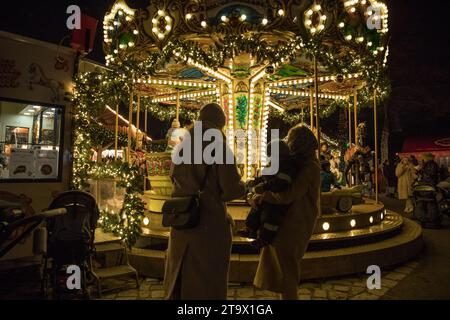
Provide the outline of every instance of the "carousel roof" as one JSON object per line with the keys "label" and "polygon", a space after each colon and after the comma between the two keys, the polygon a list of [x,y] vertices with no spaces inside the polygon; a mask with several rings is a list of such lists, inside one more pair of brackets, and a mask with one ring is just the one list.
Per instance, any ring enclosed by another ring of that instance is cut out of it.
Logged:
{"label": "carousel roof", "polygon": [[176,93],[180,92],[183,103],[194,103],[203,97],[216,94],[213,84],[231,77],[235,78],[250,79],[263,70],[273,97],[283,105],[301,107],[309,105],[310,89],[314,79],[313,57],[317,57],[319,89],[322,98],[333,100],[344,99],[358,90],[369,87],[377,90],[380,95],[387,91],[385,69],[388,53],[388,8],[383,2],[376,0],[276,0],[272,1],[252,0],[231,1],[221,0],[127,0],[118,0],[104,18],[104,47],[107,64],[118,66],[131,74],[140,91],[160,103],[174,103]]}

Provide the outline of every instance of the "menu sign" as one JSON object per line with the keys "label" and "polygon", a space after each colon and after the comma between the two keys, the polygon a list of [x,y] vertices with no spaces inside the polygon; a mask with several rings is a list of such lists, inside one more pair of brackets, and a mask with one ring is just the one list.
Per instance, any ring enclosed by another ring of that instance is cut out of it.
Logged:
{"label": "menu sign", "polygon": [[56,179],[58,175],[58,152],[55,150],[36,150],[36,164],[35,169],[37,179]]}
{"label": "menu sign", "polygon": [[8,167],[9,171],[9,178],[14,179],[33,179],[35,174],[35,150],[17,149],[12,149]]}
{"label": "menu sign", "polygon": [[11,150],[11,154],[8,166],[9,176],[10,179],[56,179],[58,176],[58,150],[35,150],[15,148]]}

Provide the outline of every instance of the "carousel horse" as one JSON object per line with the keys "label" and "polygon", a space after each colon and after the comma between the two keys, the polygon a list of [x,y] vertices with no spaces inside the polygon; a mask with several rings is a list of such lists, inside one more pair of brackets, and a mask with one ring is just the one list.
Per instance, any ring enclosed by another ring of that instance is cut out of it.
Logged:
{"label": "carousel horse", "polygon": [[371,151],[370,147],[363,147],[352,145],[345,153],[344,157],[345,165],[345,169],[344,176],[347,186],[351,180],[350,173],[352,170],[352,174],[355,178],[356,183],[357,185],[360,181],[364,181],[365,172],[371,155]]}

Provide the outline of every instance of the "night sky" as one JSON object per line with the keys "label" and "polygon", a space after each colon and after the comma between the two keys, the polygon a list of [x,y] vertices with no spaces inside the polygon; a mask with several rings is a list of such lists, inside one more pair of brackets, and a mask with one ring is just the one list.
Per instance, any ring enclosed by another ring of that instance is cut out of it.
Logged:
{"label": "night sky", "polygon": [[[448,16],[450,9],[450,1],[444,0],[387,0],[390,13],[390,31],[391,35],[389,65],[389,70],[392,83],[392,94],[386,105],[387,115],[389,119],[390,130],[394,135],[394,144],[400,145],[404,137],[417,135],[428,136],[450,135],[450,20]],[[67,17],[65,12],[68,5],[78,4],[84,12],[100,20],[95,47],[89,58],[103,62],[102,41],[102,20],[105,13],[114,1],[108,0],[8,1],[4,0],[0,13],[0,30],[6,31],[58,44],[63,37],[70,34],[65,25]],[[69,45],[68,38],[63,43]]]}

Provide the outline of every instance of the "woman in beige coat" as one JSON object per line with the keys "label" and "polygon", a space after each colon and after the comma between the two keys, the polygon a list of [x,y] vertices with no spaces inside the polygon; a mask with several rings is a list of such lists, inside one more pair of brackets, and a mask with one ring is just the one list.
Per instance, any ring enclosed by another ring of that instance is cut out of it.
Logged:
{"label": "woman in beige coat", "polygon": [[[228,274],[232,241],[232,230],[228,216],[225,202],[242,197],[245,193],[245,188],[235,164],[215,164],[210,167],[203,194],[200,201],[201,219],[198,226],[192,229],[184,230],[171,230],[165,274],[164,284],[166,299],[201,300],[213,299],[218,300],[226,300],[227,293]],[[206,164],[180,164],[172,167],[171,175],[174,186],[173,196],[179,197],[197,194],[202,180],[206,173]],[[216,104],[208,104],[201,109],[199,119],[202,123],[203,131],[210,128],[221,130],[225,124],[225,115],[221,107]],[[191,141],[195,141],[194,130],[190,129]],[[223,149],[227,148],[224,136],[223,138]],[[203,142],[203,151],[207,144]]]}
{"label": "woman in beige coat", "polygon": [[404,208],[405,213],[412,213],[414,207],[411,199],[412,193],[412,185],[416,177],[415,169],[413,165],[407,157],[404,157],[401,161],[396,168],[396,175],[398,179],[398,196],[399,200],[406,200],[405,210]]}
{"label": "woman in beige coat", "polygon": [[316,153],[318,142],[314,135],[307,127],[297,126],[290,130],[287,139],[290,150],[294,154],[299,167],[299,173],[289,189],[282,193],[274,193],[268,192],[261,196],[257,196],[252,200],[256,203],[263,201],[276,204],[290,205],[285,217],[280,226],[273,243],[262,250],[258,267],[254,281],[254,286],[267,290],[280,293],[283,299],[293,300],[298,298],[297,290],[300,278],[300,264],[312,235],[319,212],[320,180],[320,168]]}

